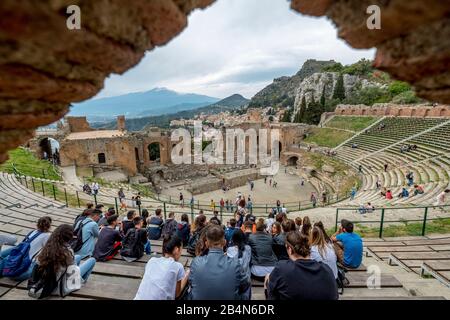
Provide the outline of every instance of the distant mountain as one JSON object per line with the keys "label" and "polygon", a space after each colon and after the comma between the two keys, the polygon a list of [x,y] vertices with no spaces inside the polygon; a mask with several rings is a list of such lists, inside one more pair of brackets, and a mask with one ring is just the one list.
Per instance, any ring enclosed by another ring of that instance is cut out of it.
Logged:
{"label": "distant mountain", "polygon": [[191,93],[180,93],[164,88],[156,88],[146,92],[133,93],[112,97],[90,100],[80,103],[74,104],[69,115],[75,116],[80,115],[84,115],[91,119],[96,120],[108,118],[111,119],[122,114],[128,117],[133,117],[153,115],[158,115],[180,111],[193,109],[218,102],[220,99],[213,97]]}
{"label": "distant mountain", "polygon": [[[215,114],[226,111],[232,111],[240,108],[246,105],[250,100],[239,94],[234,94],[215,103],[202,107],[194,109],[180,111],[175,113],[165,114],[156,116],[152,116],[136,118],[130,118],[126,119],[126,128],[130,131],[136,131],[141,130],[147,125],[168,128],[171,120],[180,119],[189,119],[200,113],[209,114]],[[112,129],[116,128],[116,121],[111,121],[107,123],[96,123],[92,127],[108,129]]]}

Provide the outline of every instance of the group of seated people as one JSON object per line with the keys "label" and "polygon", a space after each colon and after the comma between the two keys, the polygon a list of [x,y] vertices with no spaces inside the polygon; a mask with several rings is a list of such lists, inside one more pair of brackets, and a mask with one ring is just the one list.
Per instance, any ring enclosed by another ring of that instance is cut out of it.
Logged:
{"label": "group of seated people", "polygon": [[[20,281],[28,279],[29,296],[42,298],[52,294],[66,295],[79,288],[68,287],[65,283],[68,267],[74,267],[78,270],[76,274],[81,284],[87,281],[97,261],[107,261],[113,259],[119,252],[122,259],[129,262],[139,259],[146,253],[151,254],[150,241],[163,238],[162,257],[153,256],[146,265],[144,276],[134,299],[166,300],[171,299],[215,299],[220,300],[251,299],[251,279],[263,281],[267,299],[337,299],[338,264],[348,268],[358,268],[362,260],[362,240],[353,230],[353,223],[342,219],[340,231],[329,238],[321,221],[313,225],[308,217],[289,219],[285,213],[271,213],[267,219],[257,219],[251,213],[245,216],[244,223],[238,228],[236,219],[231,219],[225,227],[216,214],[209,219],[200,211],[191,227],[187,214],[183,214],[180,222],[176,221],[174,212],[169,214],[168,219],[164,220],[158,208],[151,217],[145,208],[140,216],[132,209],[121,222],[113,207],[105,211],[103,205],[89,205],[75,220],[73,225],[63,224],[50,233],[52,221],[50,217],[42,217],[38,221],[36,230],[29,233],[20,245],[0,251],[0,275]],[[179,261],[183,247],[194,256],[189,271]],[[23,247],[27,247],[25,264],[16,266],[18,252],[24,252]],[[11,237],[2,237],[0,243],[14,245],[16,240]]]}
{"label": "group of seated people", "polygon": [[[411,193],[415,196],[426,193],[422,185],[415,184],[412,190],[410,191],[405,187],[402,188],[398,195],[398,198],[406,198],[410,197]],[[382,188],[381,192],[381,196],[388,200],[392,200],[394,197],[391,190],[385,189],[387,188]]]}
{"label": "group of seated people", "polygon": [[416,148],[418,148],[416,144],[405,144],[400,147],[400,152],[403,153],[413,151],[418,149]]}
{"label": "group of seated people", "polygon": [[360,206],[358,210],[360,214],[372,213],[375,209],[375,208],[369,201],[367,204],[363,205]]}
{"label": "group of seated people", "polygon": [[285,213],[272,214],[266,219],[257,219],[251,213],[247,215],[242,226],[238,228],[236,219],[231,219],[225,227],[215,215],[208,222],[206,216],[200,213],[195,219],[189,234],[187,252],[195,256],[188,271],[179,261],[182,254],[183,240],[176,232],[163,235],[163,257],[152,257],[147,264],[144,276],[135,298],[136,300],[157,299],[192,299],[196,300],[211,299],[220,300],[251,299],[251,279],[264,281],[265,292],[268,299],[338,299],[337,287],[338,265],[349,268],[358,268],[361,264],[363,247],[361,238],[353,232],[353,225],[350,221],[342,220],[340,230],[330,238],[327,234],[321,221],[312,225],[308,217],[290,220]]}

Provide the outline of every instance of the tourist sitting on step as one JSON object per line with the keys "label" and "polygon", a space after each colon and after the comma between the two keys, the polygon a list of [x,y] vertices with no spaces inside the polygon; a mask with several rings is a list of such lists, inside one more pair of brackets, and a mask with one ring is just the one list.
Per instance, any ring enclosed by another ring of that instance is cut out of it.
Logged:
{"label": "tourist sitting on step", "polygon": [[393,199],[393,195],[391,190],[387,190],[385,197],[387,200],[391,200]]}
{"label": "tourist sitting on step", "polygon": [[17,246],[5,249],[0,252],[0,276],[10,277],[18,281],[22,281],[31,277],[32,271],[38,257],[42,249],[50,237],[50,231],[52,220],[49,216],[39,218],[37,224],[37,228],[29,233],[27,235],[23,241]]}
{"label": "tourist sitting on step", "polygon": [[[62,224],[54,230],[42,250],[33,269],[32,276],[28,283],[29,296],[41,299],[52,294],[58,294],[63,297],[76,290],[80,289],[82,284],[86,283],[94,267],[96,262],[94,258],[89,258],[81,263],[81,256],[75,255],[69,244],[74,237],[73,226],[66,224]],[[45,285],[42,291],[41,285]]]}
{"label": "tourist sitting on step", "polygon": [[246,243],[248,244],[250,235],[256,232],[256,224],[252,216],[252,219],[249,220],[245,222],[241,228],[241,229],[244,233]]}
{"label": "tourist sitting on step", "polygon": [[[239,263],[243,270],[249,282],[251,282],[250,261],[251,263],[251,250],[250,246],[246,244],[245,237],[244,233],[238,229],[233,233],[231,241],[232,246],[228,247],[226,252],[228,257],[238,259]],[[242,298],[245,300],[251,300],[251,286],[249,286],[246,292],[243,293]]]}
{"label": "tourist sitting on step", "polygon": [[332,243],[327,242],[327,237],[319,226],[314,226],[311,233],[311,259],[318,262],[322,262],[329,266],[332,271],[335,278],[337,278],[337,257]]}
{"label": "tourist sitting on step", "polygon": [[266,226],[264,222],[264,219],[260,218],[256,225],[256,233],[249,235],[248,243],[252,250],[252,255],[251,270],[252,276],[258,279],[263,280],[265,276],[271,272],[274,268],[278,260],[274,252],[272,247],[273,241],[271,236],[267,233],[265,231]]}
{"label": "tourist sitting on step", "polygon": [[328,265],[316,261],[311,259],[311,249],[309,243],[309,238],[297,232],[289,232],[286,237],[286,243],[289,259],[278,262],[278,263],[271,273],[266,277],[265,286],[267,294],[267,298],[271,300],[338,300],[338,294],[337,284],[333,272]]}
{"label": "tourist sitting on step", "polygon": [[122,237],[119,230],[118,215],[113,215],[108,218],[108,226],[101,229],[98,236],[98,240],[95,246],[93,257],[98,261],[107,261],[113,259],[122,247],[121,240],[122,242]]}
{"label": "tourist sitting on step", "polygon": [[78,222],[85,219],[86,217],[90,216],[92,212],[94,209],[94,204],[92,203],[88,203],[87,202],[86,207],[80,215],[77,215],[74,221],[73,228],[75,229]]}
{"label": "tourist sitting on step", "polygon": [[181,217],[181,221],[177,223],[176,235],[181,239],[183,243],[183,247],[186,247],[188,245],[188,241],[189,241],[191,227],[189,223],[189,218],[187,214],[183,213]]}
{"label": "tourist sitting on step", "polygon": [[233,218],[229,221],[228,225],[225,230],[225,234],[226,246],[228,247],[233,245],[232,239],[233,235],[236,230],[238,230],[240,229],[236,227],[236,223],[237,223],[236,219]]}
{"label": "tourist sitting on step", "polygon": [[296,217],[294,221],[295,222],[296,230],[296,231],[300,231],[300,229],[302,225],[302,218],[300,217]]}
{"label": "tourist sitting on step", "polygon": [[181,296],[187,284],[189,275],[189,270],[185,272],[183,265],[178,262],[182,253],[182,240],[175,235],[168,235],[163,239],[162,250],[163,257],[153,257],[146,263],[144,275],[140,284],[134,300],[174,300]]}
{"label": "tourist sitting on step", "polygon": [[401,198],[408,198],[409,196],[409,191],[404,187],[403,187],[401,192],[399,193],[398,197]]}
{"label": "tourist sitting on step", "polygon": [[[74,233],[77,237],[81,237],[81,239],[77,238],[72,243],[72,248],[75,252],[76,255],[80,255],[82,259],[89,257],[93,255],[97,239],[99,235],[99,227],[98,222],[100,219],[100,215],[99,211],[94,209],[95,210],[90,211],[90,215],[83,219],[78,221],[75,225],[74,229]],[[100,229],[105,227],[101,226],[100,225]]]}
{"label": "tourist sitting on step", "polygon": [[175,219],[175,213],[173,212],[169,212],[168,218],[164,222],[162,226],[161,235],[163,237],[165,237],[165,235],[170,235],[175,233],[177,228],[177,222]]}
{"label": "tourist sitting on step", "polygon": [[189,240],[187,248],[186,248],[188,253],[194,256],[195,256],[200,252],[196,252],[198,248],[197,247],[198,242],[199,242],[204,229],[206,226],[206,217],[204,214],[200,214],[195,218],[192,230],[192,234]]}
{"label": "tourist sitting on step", "polygon": [[358,268],[362,261],[363,249],[363,245],[361,237],[357,234],[353,232],[354,227],[353,223],[347,220],[343,219],[341,221],[341,225],[338,231],[335,235],[331,237],[332,241],[337,243],[341,246],[343,250],[343,254],[342,261],[339,261],[343,266],[351,268]]}
{"label": "tourist sitting on step", "polygon": [[161,232],[163,221],[161,208],[160,210],[159,208],[155,210],[155,216],[150,217],[147,222],[147,226],[148,236],[149,240],[158,240],[161,236]]}
{"label": "tourist sitting on step", "polygon": [[137,260],[141,258],[144,254],[145,248],[147,241],[147,231],[143,227],[143,219],[139,216],[133,218],[132,222],[134,227],[128,229],[123,239],[122,244],[122,249],[119,251],[123,259],[128,262],[132,262]]}
{"label": "tourist sitting on step", "polygon": [[127,214],[126,218],[123,219],[121,224],[120,227],[121,235],[124,237],[127,233],[128,230],[134,227],[133,220],[136,216],[137,214],[135,210],[131,210],[127,212]]}
{"label": "tourist sitting on step", "polygon": [[302,225],[299,231],[303,234],[307,236],[310,236],[310,233],[312,228],[312,224],[309,217],[307,216],[305,216],[302,221]]}
{"label": "tourist sitting on step", "polygon": [[418,184],[414,185],[414,196],[421,194],[424,194],[424,188],[420,185],[416,185]]}
{"label": "tourist sitting on step", "polygon": [[269,213],[268,217],[265,221],[266,227],[267,225],[266,229],[266,232],[271,233],[272,227],[272,225],[275,221],[275,215],[272,211],[271,213]]}
{"label": "tourist sitting on step", "polygon": [[447,202],[447,196],[450,192],[450,189],[446,189],[440,193],[437,197],[436,200],[436,204],[437,206],[441,206],[440,209],[443,210],[444,210],[444,207],[443,207]]}
{"label": "tourist sitting on step", "polygon": [[223,248],[225,245],[225,241],[223,228],[212,224],[206,231],[206,242],[208,249],[208,254],[194,258],[190,268],[189,282],[192,289],[190,295],[191,300],[239,300],[243,299],[243,294],[247,292],[250,282],[238,259],[231,258],[224,254]]}

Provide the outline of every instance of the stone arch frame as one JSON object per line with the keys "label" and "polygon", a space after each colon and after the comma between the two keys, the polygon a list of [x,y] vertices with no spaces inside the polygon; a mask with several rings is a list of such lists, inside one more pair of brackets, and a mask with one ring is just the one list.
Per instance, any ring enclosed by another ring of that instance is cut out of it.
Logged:
{"label": "stone arch frame", "polygon": [[[289,166],[296,166],[299,159],[299,156],[295,155],[291,155],[293,156],[288,156],[286,160],[286,165]],[[294,163],[293,160],[293,159],[296,159]]]}

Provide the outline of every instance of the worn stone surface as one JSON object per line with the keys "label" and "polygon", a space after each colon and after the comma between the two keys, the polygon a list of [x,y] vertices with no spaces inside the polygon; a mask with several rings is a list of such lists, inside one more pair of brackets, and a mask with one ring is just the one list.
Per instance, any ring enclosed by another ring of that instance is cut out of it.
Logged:
{"label": "worn stone surface", "polygon": [[[68,112],[70,103],[82,101],[92,97],[103,87],[104,79],[111,73],[121,74],[138,63],[143,58],[145,51],[164,44],[181,32],[187,26],[187,15],[196,8],[205,8],[215,0],[128,0],[125,6],[122,0],[45,0],[40,1],[28,0],[1,0],[0,5],[0,139],[0,163],[7,159],[6,152],[31,138],[36,127],[52,123],[62,117]],[[66,26],[66,8],[70,5],[78,5],[81,10],[81,30],[69,30]]]}
{"label": "worn stone surface", "polygon": [[383,104],[379,103],[372,106],[360,105],[338,105],[335,111],[336,116],[337,115],[372,116],[391,116],[414,117],[450,117],[450,105],[437,105],[433,106],[425,105],[398,105],[389,103]]}

